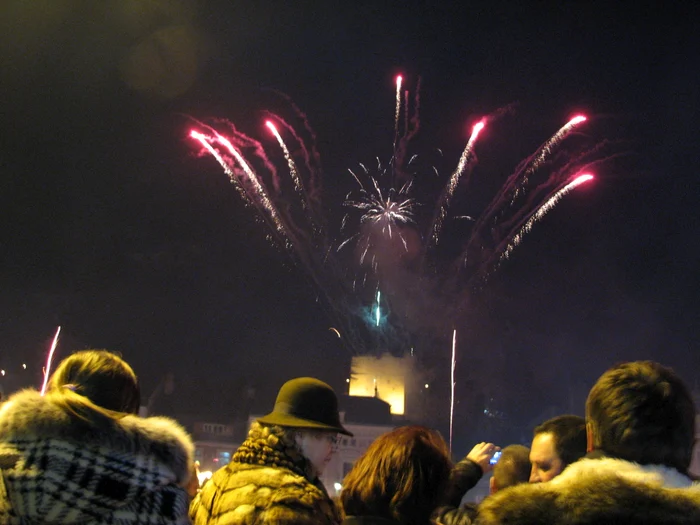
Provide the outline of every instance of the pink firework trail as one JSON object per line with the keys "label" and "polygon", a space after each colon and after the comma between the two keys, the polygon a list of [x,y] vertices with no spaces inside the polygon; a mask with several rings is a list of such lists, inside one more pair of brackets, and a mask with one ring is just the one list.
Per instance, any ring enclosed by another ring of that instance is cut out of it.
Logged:
{"label": "pink firework trail", "polygon": [[401,96],[402,76],[396,76],[396,97],[395,112],[394,145],[394,154],[396,149],[396,143],[398,139],[399,129],[399,124],[401,105]]}
{"label": "pink firework trail", "polygon": [[[312,207],[299,174],[298,168],[287,146],[273,122],[266,120],[266,126],[273,134],[283,152],[296,191],[303,209],[315,233],[320,233],[321,229],[318,221],[314,219]],[[294,134],[295,139],[300,139]]]}
{"label": "pink firework trail", "polygon": [[451,453],[452,451],[453,429],[454,401],[455,377],[456,355],[456,337],[457,333],[455,328],[453,331],[452,345],[451,366],[451,388],[450,409],[449,432],[449,447]]}
{"label": "pink firework trail", "polygon": [[241,154],[231,143],[228,139],[218,134],[216,139],[234,156],[252,184],[257,198],[264,208],[269,214],[275,227],[281,235],[288,239],[287,233],[275,208],[271,202],[265,190],[257,176]]}
{"label": "pink firework trail", "polygon": [[[530,176],[538,170],[542,164],[551,154],[558,145],[580,124],[588,120],[584,115],[579,115],[572,118],[544,143],[540,146],[533,156],[521,165],[502,188],[498,195],[492,204],[501,205],[501,198],[509,191],[513,192],[510,201],[510,205],[513,205],[516,198],[522,194]],[[482,214],[481,221],[482,222],[491,217],[495,211],[492,206]]]}
{"label": "pink firework trail", "polygon": [[568,122],[553,136],[542,146],[539,153],[524,174],[525,178],[539,168],[541,164],[552,151],[578,124],[584,123],[587,119],[584,115],[578,115]]}
{"label": "pink firework trail", "polygon": [[522,241],[525,235],[530,232],[533,226],[540,220],[567,194],[579,186],[593,179],[593,175],[589,174],[584,174],[579,176],[554,193],[549,199],[542,204],[513,237],[508,245],[501,255],[500,260],[508,259],[511,253]]}
{"label": "pink firework trail", "polygon": [[[482,248],[474,245],[488,236],[485,232],[501,222],[509,211],[513,209],[517,197],[524,194],[529,177],[535,173],[554,150],[568,135],[575,127],[587,120],[586,116],[578,115],[570,120],[542,145],[538,149],[530,158],[525,160],[521,164],[501,188],[496,196],[477,219],[469,239],[459,260],[464,264],[468,262],[469,254],[478,253]],[[524,208],[516,208],[515,212],[503,227],[507,230],[511,229],[510,224],[522,224],[522,217],[530,217],[531,211],[525,206]]]}
{"label": "pink firework trail", "polygon": [[457,167],[451,177],[445,190],[439,210],[436,216],[432,230],[431,242],[432,246],[437,244],[444,220],[447,214],[447,210],[449,206],[460,178],[465,171],[471,156],[474,145],[480,132],[486,126],[483,120],[474,125],[470,138],[461,156]]}
{"label": "pink firework trail", "polygon": [[200,143],[215,159],[220,165],[228,177],[230,181],[234,186],[246,203],[252,204],[252,202],[249,198],[245,190],[236,176],[227,163],[215,148],[213,148],[209,142],[209,139],[204,135],[192,129],[190,136],[200,142]]}
{"label": "pink firework trail", "polygon": [[285,158],[287,162],[291,177],[293,181],[297,192],[302,201],[302,205],[306,208],[307,204],[304,198],[304,192],[302,183],[300,179],[297,167],[287,147],[275,126],[271,121],[266,121],[265,125],[273,134],[277,140],[280,147],[283,151]]}
{"label": "pink firework trail", "polygon": [[49,351],[44,369],[44,377],[41,392],[42,397],[45,395],[48,382],[50,376],[51,366],[53,358],[54,353],[57,346],[61,328],[62,327],[58,326]]}
{"label": "pink firework trail", "polygon": [[[291,241],[280,217],[275,207],[270,200],[265,190],[256,174],[240,153],[227,138],[217,133],[214,138],[209,138],[198,132],[193,130],[189,135],[201,143],[214,157],[224,169],[230,180],[241,187],[247,201],[252,202],[259,203],[267,213],[274,227],[277,231],[284,239],[287,247]],[[236,175],[228,164],[218,152],[209,144],[209,140],[217,142],[225,147],[228,151],[235,159],[247,177],[248,181],[252,187],[253,198],[249,197],[245,186],[240,183]]]}
{"label": "pink firework trail", "polygon": [[[553,150],[578,124],[584,123],[587,119],[584,115],[578,115],[573,118],[566,124],[541,147],[535,158],[527,167],[522,176],[521,186],[527,183],[529,176],[536,171]],[[515,199],[522,189],[519,187],[515,190],[513,199]]]}

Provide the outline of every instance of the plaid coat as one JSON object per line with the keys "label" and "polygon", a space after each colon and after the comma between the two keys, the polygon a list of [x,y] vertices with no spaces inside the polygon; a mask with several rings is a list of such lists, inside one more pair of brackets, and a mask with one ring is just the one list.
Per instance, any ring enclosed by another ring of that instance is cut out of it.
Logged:
{"label": "plaid coat", "polygon": [[186,432],[173,421],[163,418],[144,418],[128,415],[118,420],[94,426],[76,418],[33,390],[25,390],[10,397],[0,410],[0,524],[48,524],[187,524],[188,495],[182,486],[189,477],[193,446]]}

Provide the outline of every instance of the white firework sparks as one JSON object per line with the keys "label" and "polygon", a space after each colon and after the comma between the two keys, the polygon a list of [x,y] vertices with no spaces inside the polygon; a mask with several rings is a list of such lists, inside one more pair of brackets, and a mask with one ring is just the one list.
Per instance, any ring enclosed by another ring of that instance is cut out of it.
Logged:
{"label": "white firework sparks", "polygon": [[[392,239],[395,233],[399,236],[406,251],[408,249],[406,240],[398,226],[408,224],[415,224],[413,209],[416,205],[415,199],[407,196],[413,183],[407,182],[397,193],[393,188],[383,192],[375,177],[371,177],[373,191],[368,191],[363,187],[360,191],[359,199],[348,199],[344,202],[344,206],[361,210],[360,224],[365,224],[369,223],[377,227],[364,234],[364,247],[362,261],[372,243],[371,239],[373,231],[378,231],[383,236]],[[337,249],[340,250],[358,235],[357,234],[345,240]]]}

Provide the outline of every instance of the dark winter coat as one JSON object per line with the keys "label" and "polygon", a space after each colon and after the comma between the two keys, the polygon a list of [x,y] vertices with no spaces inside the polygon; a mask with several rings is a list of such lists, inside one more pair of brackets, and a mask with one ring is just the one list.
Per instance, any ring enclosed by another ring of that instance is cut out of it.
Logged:
{"label": "dark winter coat", "polygon": [[165,418],[141,418],[130,415],[95,426],[76,417],[33,390],[25,390],[10,397],[0,410],[0,523],[5,524],[131,524],[187,524],[188,496],[182,486],[189,478],[193,452],[193,446],[186,432],[174,422]]}
{"label": "dark winter coat", "polygon": [[688,477],[671,468],[657,465],[641,465],[617,459],[604,458],[600,459],[582,459],[566,468],[564,472],[550,482],[535,484],[523,484],[500,491],[486,499],[479,507],[477,525],[508,525],[552,524],[597,525],[625,524],[630,525],[653,525],[658,524],[681,525],[700,524],[700,485],[694,485]]}
{"label": "dark winter coat", "polygon": [[433,519],[441,525],[470,525],[475,517],[476,513],[476,505],[468,504],[460,505],[461,501],[465,494],[475,486],[483,476],[483,472],[480,466],[476,463],[468,459],[464,459],[455,465],[451,472],[448,484],[441,504],[433,514]]}

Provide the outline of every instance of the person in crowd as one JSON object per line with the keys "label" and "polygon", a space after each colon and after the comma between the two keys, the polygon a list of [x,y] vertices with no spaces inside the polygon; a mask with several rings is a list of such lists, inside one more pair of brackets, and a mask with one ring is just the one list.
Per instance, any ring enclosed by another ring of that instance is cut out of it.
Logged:
{"label": "person in crowd", "polygon": [[85,350],[63,359],[49,381],[44,395],[34,390],[23,390],[9,397],[0,410],[0,524],[115,524],[187,524],[189,499],[185,489],[193,459],[193,446],[187,433],[173,421],[165,418],[141,418],[136,415],[140,405],[139,384],[130,366],[118,356],[105,350]]}
{"label": "person in crowd", "polygon": [[185,488],[186,488],[188,495],[191,499],[195,497],[200,489],[199,470],[199,461],[195,461],[191,468],[190,478],[188,483]]}
{"label": "person in crowd", "polygon": [[546,421],[535,428],[530,453],[531,472],[529,482],[534,483],[549,481],[557,476],[570,464],[586,455],[586,432],[585,419],[579,416],[571,415],[562,415]]}
{"label": "person in crowd", "polygon": [[490,480],[490,494],[521,483],[525,483],[529,481],[531,469],[531,464],[529,458],[530,451],[527,447],[515,444],[507,446],[502,449],[500,457],[494,467],[492,476]]}
{"label": "person in crowd", "polygon": [[340,523],[338,512],[320,480],[323,471],[337,449],[337,433],[353,436],[340,423],[337,398],[331,386],[317,379],[304,377],[290,380],[281,387],[272,412],[253,423],[246,439],[234,454],[230,463],[216,472],[201,489],[190,506],[190,517],[195,525],[260,525],[265,524],[328,525]]}
{"label": "person in crowd", "polygon": [[443,495],[452,468],[448,447],[439,433],[421,426],[407,426],[398,428],[377,438],[357,461],[344,481],[340,497],[341,510],[344,516],[343,525],[429,525],[431,515]]}
{"label": "person in crowd", "polygon": [[451,470],[447,485],[440,499],[439,504],[433,513],[433,521],[442,525],[468,525],[472,523],[476,515],[477,505],[470,503],[460,504],[466,493],[474,487],[484,475],[492,471],[494,467],[493,460],[494,456],[501,448],[492,443],[482,442],[474,446],[467,456],[456,464]]}
{"label": "person in crowd", "polygon": [[584,458],[568,466],[561,475],[547,483],[521,485],[496,493],[483,502],[479,509],[478,525],[572,523],[579,525],[624,524],[639,525],[700,523],[700,486],[694,484],[687,474],[694,442],[695,405],[688,389],[672,370],[649,360],[617,365],[604,373],[590,391],[586,404],[587,442],[589,454]]}
{"label": "person in crowd", "polygon": [[483,475],[493,469],[493,474],[489,482],[489,490],[491,494],[512,486],[529,481],[531,466],[529,459],[529,449],[521,445],[510,445],[502,449],[498,461],[492,459],[499,448],[490,443],[480,443],[474,447],[467,457],[456,465],[451,474],[450,481],[441,505],[434,514],[435,521],[444,525],[468,525],[473,522],[477,514],[478,506],[470,503],[460,504],[461,500],[468,491],[476,485]]}

